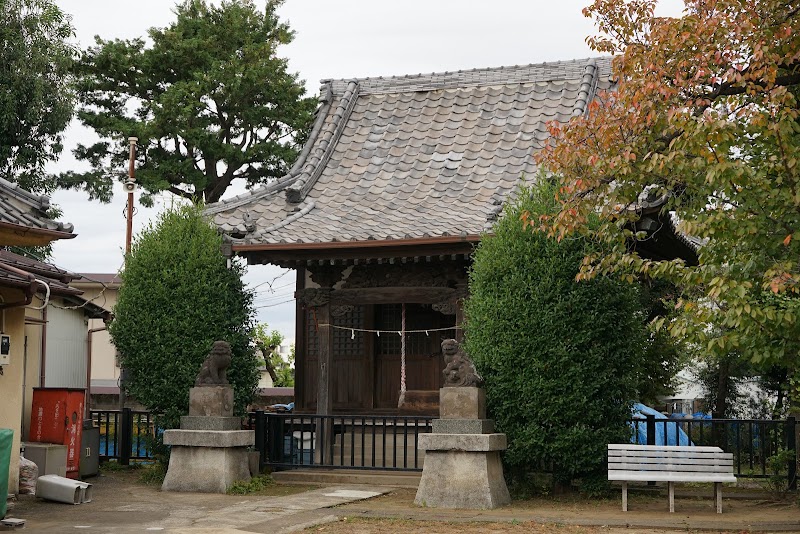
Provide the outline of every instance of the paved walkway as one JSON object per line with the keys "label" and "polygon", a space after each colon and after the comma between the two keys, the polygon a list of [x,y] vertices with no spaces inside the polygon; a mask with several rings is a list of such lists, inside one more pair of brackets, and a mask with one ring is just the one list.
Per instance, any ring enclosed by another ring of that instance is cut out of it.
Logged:
{"label": "paved walkway", "polygon": [[9,512],[6,518],[20,518],[26,521],[23,532],[63,533],[68,532],[107,533],[139,533],[143,532],[196,533],[259,533],[276,534],[299,531],[311,526],[338,519],[332,507],[377,496],[388,491],[386,487],[343,486],[331,486],[286,496],[275,497],[161,492],[158,488],[145,486],[112,476],[92,478],[94,494],[92,502],[79,505],[61,504],[23,496]]}
{"label": "paved walkway", "polygon": [[335,485],[279,497],[178,493],[168,493],[134,482],[131,476],[110,475],[93,478],[94,496],[93,502],[76,506],[49,502],[25,496],[9,511],[8,516],[26,519],[25,532],[60,533],[82,531],[89,533],[125,533],[144,532],[197,533],[210,532],[226,534],[258,533],[277,534],[297,531],[344,517],[393,518],[430,521],[509,522],[531,521],[567,525],[599,526],[654,530],[710,530],[774,532],[800,532],[800,513],[796,504],[743,499],[741,495],[726,494],[723,515],[714,514],[711,494],[676,500],[676,514],[666,512],[666,499],[659,495],[632,496],[630,513],[622,513],[616,500],[594,501],[543,499],[515,503],[508,507],[486,511],[429,509],[412,505],[415,490],[373,486]]}

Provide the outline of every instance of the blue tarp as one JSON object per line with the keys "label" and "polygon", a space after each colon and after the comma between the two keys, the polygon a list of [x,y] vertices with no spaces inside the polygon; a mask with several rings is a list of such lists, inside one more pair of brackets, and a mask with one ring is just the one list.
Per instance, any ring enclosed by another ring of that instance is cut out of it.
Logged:
{"label": "blue tarp", "polygon": [[635,444],[648,444],[647,433],[646,415],[653,415],[656,420],[655,431],[655,445],[694,445],[690,441],[678,422],[673,419],[666,423],[661,421],[667,421],[667,417],[655,410],[640,403],[635,403],[633,407],[633,418],[641,420],[630,424],[635,432],[630,441]]}

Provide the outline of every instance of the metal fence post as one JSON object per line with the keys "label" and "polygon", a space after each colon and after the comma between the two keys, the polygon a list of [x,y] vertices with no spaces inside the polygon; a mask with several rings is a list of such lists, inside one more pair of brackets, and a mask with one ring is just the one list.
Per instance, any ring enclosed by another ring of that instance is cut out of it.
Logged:
{"label": "metal fence post", "polygon": [[[655,416],[651,414],[646,414],[647,445],[656,445],[656,429]],[[655,481],[648,481],[648,486],[653,486],[656,484]]]}
{"label": "metal fence post", "polygon": [[267,454],[266,447],[265,416],[263,410],[256,410],[255,413],[254,425],[255,437],[255,446],[259,453],[259,473],[263,470],[266,460]]}
{"label": "metal fence post", "polygon": [[651,414],[647,414],[646,416],[647,445],[656,445],[656,431],[655,416]]}
{"label": "metal fence post", "polygon": [[795,416],[789,416],[786,421],[787,450],[795,451],[793,460],[789,462],[787,474],[788,485],[788,489],[793,490],[797,490],[797,470],[798,460],[800,460],[800,455],[798,455],[796,429],[797,422]]}
{"label": "metal fence post", "polygon": [[129,408],[123,408],[121,412],[119,444],[120,450],[118,451],[119,463],[126,466],[130,464],[131,451],[132,447],[133,421],[132,410]]}

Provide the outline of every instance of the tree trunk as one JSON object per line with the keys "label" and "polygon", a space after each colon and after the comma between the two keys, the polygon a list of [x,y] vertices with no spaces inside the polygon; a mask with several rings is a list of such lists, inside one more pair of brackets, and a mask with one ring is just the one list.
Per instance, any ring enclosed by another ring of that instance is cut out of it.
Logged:
{"label": "tree trunk", "polygon": [[712,411],[712,418],[727,418],[729,408],[730,366],[730,362],[726,360],[721,360],[718,367],[717,386],[717,390],[715,396],[715,402]]}
{"label": "tree trunk", "polygon": [[[718,370],[716,399],[712,412],[712,419],[723,419],[728,416],[729,404],[730,371],[731,365],[729,360],[724,359],[719,362]],[[724,424],[712,424],[712,439],[715,444],[726,451],[725,429]]]}

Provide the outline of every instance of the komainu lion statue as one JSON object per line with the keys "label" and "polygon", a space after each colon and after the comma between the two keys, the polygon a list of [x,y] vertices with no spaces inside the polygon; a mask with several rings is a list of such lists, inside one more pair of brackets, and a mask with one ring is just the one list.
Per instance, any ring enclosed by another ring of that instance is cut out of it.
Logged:
{"label": "komainu lion statue", "polygon": [[476,370],[474,364],[466,354],[455,339],[446,339],[441,343],[442,353],[444,357],[445,367],[443,371],[444,379],[444,387],[482,387],[484,383],[483,379]]}
{"label": "komainu lion statue", "polygon": [[231,363],[231,349],[229,343],[222,341],[215,341],[210,352],[204,361],[196,379],[195,386],[209,386],[228,385],[229,383],[226,377],[226,371]]}

